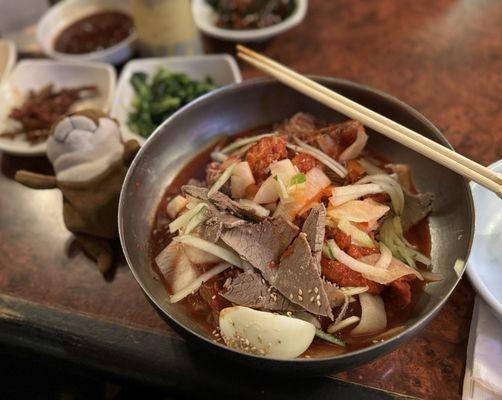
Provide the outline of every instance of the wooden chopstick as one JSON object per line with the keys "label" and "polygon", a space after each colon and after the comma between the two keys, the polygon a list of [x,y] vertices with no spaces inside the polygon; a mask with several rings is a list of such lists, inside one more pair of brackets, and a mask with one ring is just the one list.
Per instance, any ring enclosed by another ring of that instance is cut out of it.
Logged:
{"label": "wooden chopstick", "polygon": [[501,184],[502,176],[447,148],[355,102],[270,59],[243,46],[238,45],[238,56],[268,74],[273,76],[287,85],[354,119],[358,120],[369,127],[462,175],[486,187],[501,196],[502,192]]}

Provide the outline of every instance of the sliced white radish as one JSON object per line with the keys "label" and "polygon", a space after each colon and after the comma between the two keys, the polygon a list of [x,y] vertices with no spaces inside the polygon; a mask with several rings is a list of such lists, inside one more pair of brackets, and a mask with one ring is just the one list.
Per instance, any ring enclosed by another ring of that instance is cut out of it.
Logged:
{"label": "sliced white radish", "polygon": [[327,175],[320,169],[316,167],[309,170],[305,175],[306,176],[305,189],[305,196],[310,199],[317,195],[320,191],[326,188],[331,185],[331,181]]}
{"label": "sliced white radish", "polygon": [[291,179],[298,173],[297,169],[291,161],[291,160],[286,158],[282,160],[271,163],[269,166],[271,172],[271,176],[276,176],[283,182],[286,187],[290,186]]}
{"label": "sliced white radish", "polygon": [[171,243],[162,250],[162,252],[154,259],[162,275],[172,291],[175,292],[183,288],[197,278],[198,272],[197,268],[192,264],[190,260],[183,251],[182,245],[172,240]]}
{"label": "sliced white radish", "polygon": [[307,350],[313,340],[315,333],[315,326],[303,320],[273,313],[255,310],[247,307],[237,306],[223,309],[220,313],[219,320],[220,332],[226,344],[230,347],[251,353],[277,359],[289,359],[297,357]]}
{"label": "sliced white radish", "polygon": [[233,251],[213,243],[194,236],[188,235],[181,236],[176,236],[173,240],[187,245],[192,246],[209,253],[222,259],[240,268],[242,264],[240,257]]}
{"label": "sliced white radish", "polygon": [[190,261],[194,264],[208,264],[220,262],[223,260],[221,258],[200,249],[196,247],[191,246],[187,244],[183,244],[183,250]]}
{"label": "sliced white radish", "polygon": [[351,332],[351,336],[362,336],[377,333],[385,330],[387,323],[387,317],[384,303],[380,296],[368,294],[369,293],[361,293],[359,296],[361,307],[361,318],[359,323]]}
{"label": "sliced white radish", "polygon": [[278,200],[279,196],[278,188],[275,180],[272,175],[262,183],[257,192],[253,200],[255,202],[259,204],[263,204],[272,203]]}
{"label": "sliced white radish", "polygon": [[336,207],[330,207],[327,211],[328,216],[336,220],[339,220],[343,218],[353,222],[369,222],[375,220],[377,220],[386,214],[390,209],[389,207],[370,199],[365,199],[363,200],[352,200]]}
{"label": "sliced white radish", "polygon": [[231,265],[227,263],[220,263],[196,278],[186,286],[169,297],[169,301],[172,303],[176,303],[189,295],[196,292],[200,287],[203,283],[216,276],[220,273],[227,269],[231,267]]}
{"label": "sliced white radish", "polygon": [[184,197],[180,195],[178,195],[172,199],[168,204],[166,208],[166,211],[168,215],[171,219],[174,219],[180,212],[182,210],[187,206],[188,202],[188,200]]}
{"label": "sliced white radish", "polygon": [[231,192],[232,198],[237,199],[243,198],[246,190],[248,186],[255,183],[255,180],[248,162],[244,161],[238,163],[233,170],[231,178]]}

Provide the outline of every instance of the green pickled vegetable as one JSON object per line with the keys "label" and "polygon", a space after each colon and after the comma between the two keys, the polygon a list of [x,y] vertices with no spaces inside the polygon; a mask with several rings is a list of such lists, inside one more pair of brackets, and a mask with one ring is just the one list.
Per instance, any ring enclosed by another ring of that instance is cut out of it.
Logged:
{"label": "green pickled vegetable", "polygon": [[136,96],[132,103],[133,110],[129,113],[127,124],[132,131],[146,138],[166,119],[180,108],[202,95],[216,88],[216,87],[208,77],[205,81],[192,80],[185,73],[173,73],[163,68],[159,68],[149,82],[147,74],[140,72],[134,73],[130,80]]}

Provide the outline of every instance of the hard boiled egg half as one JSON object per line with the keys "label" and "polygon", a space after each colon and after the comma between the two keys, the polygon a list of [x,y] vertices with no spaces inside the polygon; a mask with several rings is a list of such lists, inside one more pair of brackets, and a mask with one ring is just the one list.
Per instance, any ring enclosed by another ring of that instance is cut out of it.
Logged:
{"label": "hard boiled egg half", "polygon": [[293,317],[256,310],[241,306],[224,308],[220,313],[219,322],[221,335],[227,346],[254,354],[281,359],[295,358],[302,354],[310,345],[315,335],[315,327],[310,323]]}

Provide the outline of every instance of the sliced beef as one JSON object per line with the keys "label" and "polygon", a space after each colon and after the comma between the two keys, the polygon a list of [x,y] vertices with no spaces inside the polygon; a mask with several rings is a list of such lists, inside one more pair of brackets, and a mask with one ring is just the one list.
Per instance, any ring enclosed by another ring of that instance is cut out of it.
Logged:
{"label": "sliced beef", "polygon": [[315,117],[310,114],[302,112],[298,112],[290,118],[285,120],[276,127],[276,130],[283,134],[290,136],[295,136],[302,140],[308,138],[311,133],[316,130],[316,124]]}
{"label": "sliced beef", "polygon": [[221,235],[221,239],[244,259],[261,272],[264,277],[269,283],[275,273],[276,267],[281,256],[298,233],[298,228],[284,219],[280,218],[267,219],[260,223],[249,223],[224,231]]}
{"label": "sliced beef", "polygon": [[314,257],[318,262],[319,271],[320,273],[320,263],[325,234],[326,214],[326,209],[323,203],[321,203],[313,208],[312,208],[302,227],[302,231],[306,234],[308,242]]}
{"label": "sliced beef", "polygon": [[196,186],[186,185],[181,188],[183,194],[191,196],[204,201],[208,201],[221,211],[226,211],[238,217],[246,217],[256,221],[260,221],[264,219],[264,217],[257,214],[252,208],[243,206],[238,203],[225,194],[218,191],[213,194],[208,198],[208,188],[198,187]]}
{"label": "sliced beef", "polygon": [[258,308],[273,311],[298,311],[302,308],[294,304],[289,301],[276,290],[268,285],[261,275],[253,270],[248,270],[229,281],[224,287],[225,291],[221,293],[224,298],[235,304],[252,308]]}
{"label": "sliced beef", "polygon": [[432,211],[432,207],[434,196],[433,194],[428,192],[424,193],[416,194],[411,194],[405,191],[404,192],[405,200],[405,204],[403,212],[401,219],[403,230],[405,232],[424,218]]}
{"label": "sliced beef", "polygon": [[337,307],[343,304],[344,301],[346,296],[343,293],[337,286],[332,283],[328,281],[323,281],[323,286],[328,298],[329,303],[331,308]]}
{"label": "sliced beef", "polygon": [[300,233],[293,243],[283,255],[271,284],[290,301],[299,305],[307,311],[313,314],[333,318],[333,316],[328,298],[317,265],[317,261],[312,255],[310,247],[305,233]]}
{"label": "sliced beef", "polygon": [[230,229],[235,227],[246,223],[246,221],[231,214],[224,212],[219,211],[214,205],[210,205],[206,213],[206,220],[202,224],[200,228],[200,233],[201,237],[212,242],[217,242],[219,239],[223,230],[226,229]]}
{"label": "sliced beef", "polygon": [[364,129],[361,123],[353,120],[349,120],[341,123],[333,123],[324,128],[316,130],[317,131],[311,133],[308,138],[308,143],[318,148],[335,159],[338,159],[345,149],[349,147],[356,139],[358,130]]}

